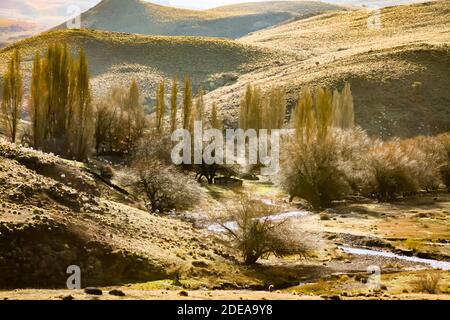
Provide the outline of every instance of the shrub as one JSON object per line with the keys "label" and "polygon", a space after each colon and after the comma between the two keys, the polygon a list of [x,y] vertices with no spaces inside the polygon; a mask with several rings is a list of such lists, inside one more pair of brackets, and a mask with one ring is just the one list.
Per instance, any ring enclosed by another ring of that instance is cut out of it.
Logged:
{"label": "shrub", "polygon": [[145,159],[136,161],[133,166],[135,178],[132,185],[136,193],[144,195],[146,199],[148,208],[153,212],[166,212],[173,210],[189,209],[201,199],[201,191],[197,185],[187,176],[174,168],[163,163],[156,159]]}
{"label": "shrub", "polygon": [[414,283],[414,286],[416,291],[423,292],[431,294],[435,294],[439,293],[439,286],[442,278],[440,274],[438,273],[429,273],[425,274],[422,274],[418,276]]}
{"label": "shrub", "polygon": [[227,234],[232,238],[232,243],[241,253],[245,264],[251,265],[256,263],[258,259],[267,257],[272,254],[279,257],[294,254],[299,254],[304,255],[306,250],[304,245],[298,241],[292,230],[286,225],[286,221],[273,221],[267,218],[269,216],[275,213],[276,209],[261,202],[251,200],[245,195],[240,198],[236,205],[228,209],[229,219],[233,219],[233,223],[225,223],[222,218],[218,223],[225,229]]}
{"label": "shrub", "polygon": [[346,163],[340,160],[340,150],[335,138],[331,136],[326,142],[318,143],[299,143],[293,139],[287,143],[282,160],[281,183],[283,188],[290,194],[291,198],[298,197],[305,199],[316,209],[335,200],[340,199],[346,195],[351,191],[349,176],[345,167]]}
{"label": "shrub", "polygon": [[360,150],[367,145],[368,138],[362,130],[354,128],[354,108],[350,87],[347,83],[342,93],[336,90],[333,94],[328,88],[317,88],[313,91],[308,88],[302,88],[297,105],[292,115],[292,122],[295,129],[295,136],[287,138],[287,147],[282,160],[281,184],[291,197],[300,197],[310,202],[315,209],[334,200],[343,198],[357,188],[356,184],[362,168],[357,164],[361,154]]}
{"label": "shrub", "polygon": [[128,89],[117,87],[111,88],[107,95],[103,98],[97,101],[95,113],[95,146],[97,154],[108,152],[115,152],[124,155],[129,155],[135,151],[139,141],[142,137],[146,126],[146,120],[144,112],[143,102],[137,85],[134,80]]}
{"label": "shrub", "polygon": [[370,193],[382,201],[391,200],[398,196],[419,191],[419,184],[416,174],[418,169],[416,161],[412,160],[406,152],[400,147],[397,141],[386,143],[379,143],[371,149],[368,155],[368,164],[372,177],[372,181],[369,181],[367,186]]}
{"label": "shrub", "polygon": [[440,168],[442,165],[444,160],[442,151],[442,147],[437,138],[433,137],[418,136],[417,138],[399,141],[399,145],[403,152],[407,155],[409,159],[415,161],[416,163],[415,169],[413,173],[416,177],[419,187],[428,191],[438,189],[441,182]]}

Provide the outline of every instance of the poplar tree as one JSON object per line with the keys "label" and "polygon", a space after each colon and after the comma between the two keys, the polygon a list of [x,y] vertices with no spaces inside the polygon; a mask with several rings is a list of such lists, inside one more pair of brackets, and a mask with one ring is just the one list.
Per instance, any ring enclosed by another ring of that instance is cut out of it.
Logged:
{"label": "poplar tree", "polygon": [[128,92],[128,96],[126,97],[124,114],[127,120],[127,149],[126,151],[129,155],[133,152],[139,140],[142,136],[144,131],[145,125],[145,114],[143,105],[140,94],[139,88],[137,83],[134,79],[130,85]]}
{"label": "poplar tree", "polygon": [[89,81],[89,72],[87,59],[83,49],[80,49],[79,57],[75,64],[74,87],[75,85],[74,117],[74,121],[71,122],[72,124],[71,132],[74,133],[72,141],[72,156],[78,160],[85,160],[89,154],[89,150],[92,145],[92,141],[94,130],[93,121],[94,115],[93,115],[91,95]]}
{"label": "poplar tree", "polygon": [[350,85],[347,81],[344,86],[342,92],[337,91],[339,90],[334,90],[333,95],[333,101],[332,105],[333,109],[333,126],[344,129],[353,129],[355,125],[354,104]]}
{"label": "poplar tree", "polygon": [[214,101],[212,105],[211,114],[211,127],[214,129],[222,130],[223,129],[223,125],[222,121],[219,117],[217,107],[217,103]]}
{"label": "poplar tree", "polygon": [[332,124],[332,95],[330,90],[326,88],[317,88],[315,95],[315,105],[316,125],[317,137],[319,141],[324,141],[328,136],[329,130]]}
{"label": "poplar tree", "polygon": [[293,118],[294,126],[296,133],[297,140],[301,143],[309,143],[312,139],[312,137],[315,125],[315,121],[312,95],[310,90],[307,86],[300,91],[299,97],[296,108],[295,107]]}
{"label": "poplar tree", "polygon": [[8,69],[3,78],[3,92],[2,96],[3,98],[1,106],[2,107],[2,111],[8,132],[10,138],[12,142],[16,141],[17,134],[22,110],[23,88],[22,75],[21,76],[20,66],[21,60],[19,50],[15,49],[8,65]]}
{"label": "poplar tree", "polygon": [[188,130],[192,133],[193,125],[193,110],[192,91],[190,83],[190,79],[187,75],[184,80],[183,108],[182,110],[183,114],[183,129]]}
{"label": "poplar tree", "polygon": [[174,77],[172,82],[171,101],[171,118],[170,122],[171,126],[171,132],[175,131],[177,127],[177,117],[178,107],[177,103],[178,89],[178,81],[177,77]]}
{"label": "poplar tree", "polygon": [[43,103],[45,98],[45,88],[43,84],[42,66],[41,59],[39,52],[36,52],[34,59],[32,71],[31,83],[30,90],[29,113],[31,118],[32,131],[33,135],[33,146],[38,149],[42,147],[44,136],[44,121],[45,113],[43,109],[44,105]]}
{"label": "poplar tree", "polygon": [[244,95],[241,100],[240,111],[240,127],[245,130],[249,129],[253,129],[258,130],[263,128],[264,110],[264,105],[261,91],[258,87],[254,87],[250,84],[248,84]]}
{"label": "poplar tree", "polygon": [[286,113],[286,99],[285,94],[283,88],[276,87],[271,89],[269,96],[269,104],[268,102],[269,109],[266,116],[267,117],[266,124],[266,129],[281,129],[284,125]]}
{"label": "poplar tree", "polygon": [[166,111],[165,94],[165,84],[164,79],[158,86],[157,90],[156,101],[156,129],[158,133],[162,133],[163,131],[164,119]]}
{"label": "poplar tree", "polygon": [[204,121],[204,92],[202,88],[200,87],[197,94],[196,98],[195,107],[195,120],[198,121],[200,121],[203,125]]}
{"label": "poplar tree", "polygon": [[349,129],[354,128],[355,124],[354,103],[350,85],[347,81],[347,83],[345,83],[344,88],[342,94],[342,112],[343,116],[342,119],[342,128],[345,129]]}

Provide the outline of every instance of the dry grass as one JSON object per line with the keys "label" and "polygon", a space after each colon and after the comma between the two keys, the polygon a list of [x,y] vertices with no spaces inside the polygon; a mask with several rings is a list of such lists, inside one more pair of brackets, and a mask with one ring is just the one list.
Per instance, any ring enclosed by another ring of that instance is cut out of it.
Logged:
{"label": "dry grass", "polygon": [[437,273],[427,273],[419,275],[418,276],[416,280],[415,280],[413,284],[416,291],[421,292],[432,294],[438,294],[440,290],[440,283],[442,279],[441,275]]}
{"label": "dry grass", "polygon": [[[212,99],[220,99],[219,108],[232,121],[236,116],[236,111],[239,101],[238,95],[249,81],[267,90],[275,83],[286,88],[290,105],[294,105],[300,88],[306,85],[315,86],[341,87],[346,80],[350,82],[355,100],[357,122],[372,134],[386,138],[394,136],[413,136],[421,133],[427,134],[445,131],[450,127],[448,112],[450,74],[443,71],[449,69],[450,19],[449,1],[437,1],[424,4],[386,8],[382,10],[382,28],[379,30],[367,29],[368,12],[364,10],[326,14],[261,31],[240,39],[244,43],[250,43],[262,46],[296,53],[298,57],[296,62],[284,64],[263,70],[257,70],[240,78],[236,84],[216,90],[208,96]],[[422,82],[422,89],[419,95],[413,87],[414,82]]]}
{"label": "dry grass", "polygon": [[234,82],[240,75],[248,72],[254,68],[263,68],[279,60],[292,59],[274,51],[223,39],[192,37],[180,37],[148,36],[87,30],[65,30],[48,32],[16,43],[0,51],[0,73],[4,72],[8,60],[14,48],[19,48],[24,61],[22,65],[27,88],[31,72],[31,61],[36,51],[44,52],[50,43],[67,43],[75,55],[80,47],[84,47],[88,58],[92,77],[92,87],[95,95],[105,95],[112,85],[121,86],[128,85],[132,79],[136,79],[146,100],[146,104],[151,106],[155,95],[155,84],[166,78],[168,84],[174,75],[178,75],[180,79],[186,74],[190,75],[194,89],[200,86],[207,90],[211,90],[225,84]]}
{"label": "dry grass", "polygon": [[[313,1],[298,1],[272,2],[226,6],[210,10],[191,10],[168,7],[139,1],[108,0],[103,1],[93,8],[82,14],[81,19],[83,28],[91,28],[100,30],[126,32],[144,34],[173,35],[191,35],[233,38],[238,38],[251,32],[275,25],[296,18],[305,17],[341,8],[337,6]],[[65,28],[64,24],[58,28]]]}

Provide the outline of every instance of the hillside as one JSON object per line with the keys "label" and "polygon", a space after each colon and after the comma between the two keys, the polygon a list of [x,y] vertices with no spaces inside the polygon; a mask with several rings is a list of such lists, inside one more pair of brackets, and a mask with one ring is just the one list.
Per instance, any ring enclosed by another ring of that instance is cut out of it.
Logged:
{"label": "hillside", "polygon": [[86,30],[62,30],[48,32],[16,43],[0,51],[0,72],[4,71],[7,62],[14,48],[20,48],[24,67],[27,86],[31,71],[32,59],[37,50],[43,53],[50,43],[67,43],[75,54],[80,46],[85,49],[89,62],[92,79],[92,85],[95,95],[101,95],[114,85],[128,85],[132,79],[137,79],[149,105],[154,96],[156,85],[163,78],[169,80],[177,74],[181,80],[187,73],[191,78],[194,88],[202,85],[205,89],[210,90],[235,82],[239,76],[259,68],[266,68],[279,62],[292,60],[291,55],[279,54],[275,50],[262,48],[229,40],[194,37],[173,37],[147,36]]}
{"label": "hillside", "polygon": [[5,46],[9,43],[28,37],[37,32],[39,29],[37,25],[33,23],[26,21],[14,19],[8,19],[0,17],[0,48]]}
{"label": "hillside", "polygon": [[[294,1],[253,3],[233,5],[207,10],[189,10],[163,6],[139,0],[104,0],[96,6],[81,15],[82,28],[152,35],[175,35],[223,37],[228,38],[238,38],[251,32],[273,26],[290,20],[302,18],[333,10],[340,10],[341,7],[316,1]],[[56,28],[61,29],[67,28],[65,23]]]}
{"label": "hillside", "polygon": [[[20,288],[33,286],[41,288],[64,287],[67,277],[65,271],[68,265],[77,264],[83,271],[83,282],[93,285],[169,279],[173,279],[180,269],[206,278],[217,270],[232,270],[232,261],[227,250],[204,231],[194,229],[191,224],[175,219],[154,216],[141,209],[142,205],[129,198],[127,193],[118,191],[100,179],[83,164],[65,160],[10,144],[0,138],[0,268],[0,288]],[[204,265],[214,265],[207,274],[194,266],[200,259]],[[211,286],[215,285],[218,281],[211,281]]]}
{"label": "hillside", "polygon": [[450,103],[450,1],[438,1],[421,4],[384,8],[381,13],[381,29],[368,28],[367,21],[369,16],[366,10],[330,13],[254,33],[241,39],[241,43],[258,45],[265,48],[274,48],[297,55],[297,60],[291,64],[256,71],[241,77],[239,81],[232,86],[221,88],[210,94],[210,98],[219,99],[223,105],[223,110],[231,120],[235,119],[239,93],[243,91],[246,83],[252,81],[266,89],[275,83],[284,85],[289,94],[290,104],[294,103],[299,89],[305,85],[328,85],[333,87],[341,86],[345,80],[351,83],[356,104],[357,122],[371,133],[385,138],[393,136],[410,136],[448,131],[450,127],[449,107]]}

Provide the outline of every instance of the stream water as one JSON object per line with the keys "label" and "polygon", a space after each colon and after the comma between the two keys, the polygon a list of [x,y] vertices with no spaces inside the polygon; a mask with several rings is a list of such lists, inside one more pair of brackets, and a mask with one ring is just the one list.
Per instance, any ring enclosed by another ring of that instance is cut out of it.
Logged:
{"label": "stream water", "polygon": [[[311,213],[305,210],[301,210],[303,211],[297,211],[282,213],[274,215],[259,218],[259,220],[264,221],[264,220],[271,221],[281,221],[296,218],[304,217],[310,214]],[[226,231],[226,230],[222,225],[218,224],[212,224],[208,226],[208,230],[214,232],[221,233]],[[229,229],[235,231],[238,227],[236,222],[235,221],[232,221],[224,223],[224,226]]]}
{"label": "stream water", "polygon": [[[376,256],[396,259],[413,262],[429,265],[432,269],[450,270],[450,262],[428,259],[420,258],[412,256],[405,256],[393,253],[380,250],[374,250],[362,248],[355,248],[344,246],[339,246],[340,249],[349,254],[358,255]],[[305,210],[295,211],[277,214],[260,218],[258,219],[262,220],[275,221],[279,221],[291,219],[304,217],[310,215],[311,213]],[[235,221],[231,221],[224,224],[223,226],[219,224],[212,224],[208,226],[208,230],[213,232],[220,233],[226,232],[225,226],[227,228],[234,231],[239,227]]]}
{"label": "stream water", "polygon": [[358,255],[378,256],[382,257],[391,258],[418,263],[426,264],[433,268],[433,269],[450,270],[450,262],[428,259],[420,258],[412,256],[405,256],[389,252],[378,250],[355,248],[343,246],[339,246],[340,249],[349,254]]}

